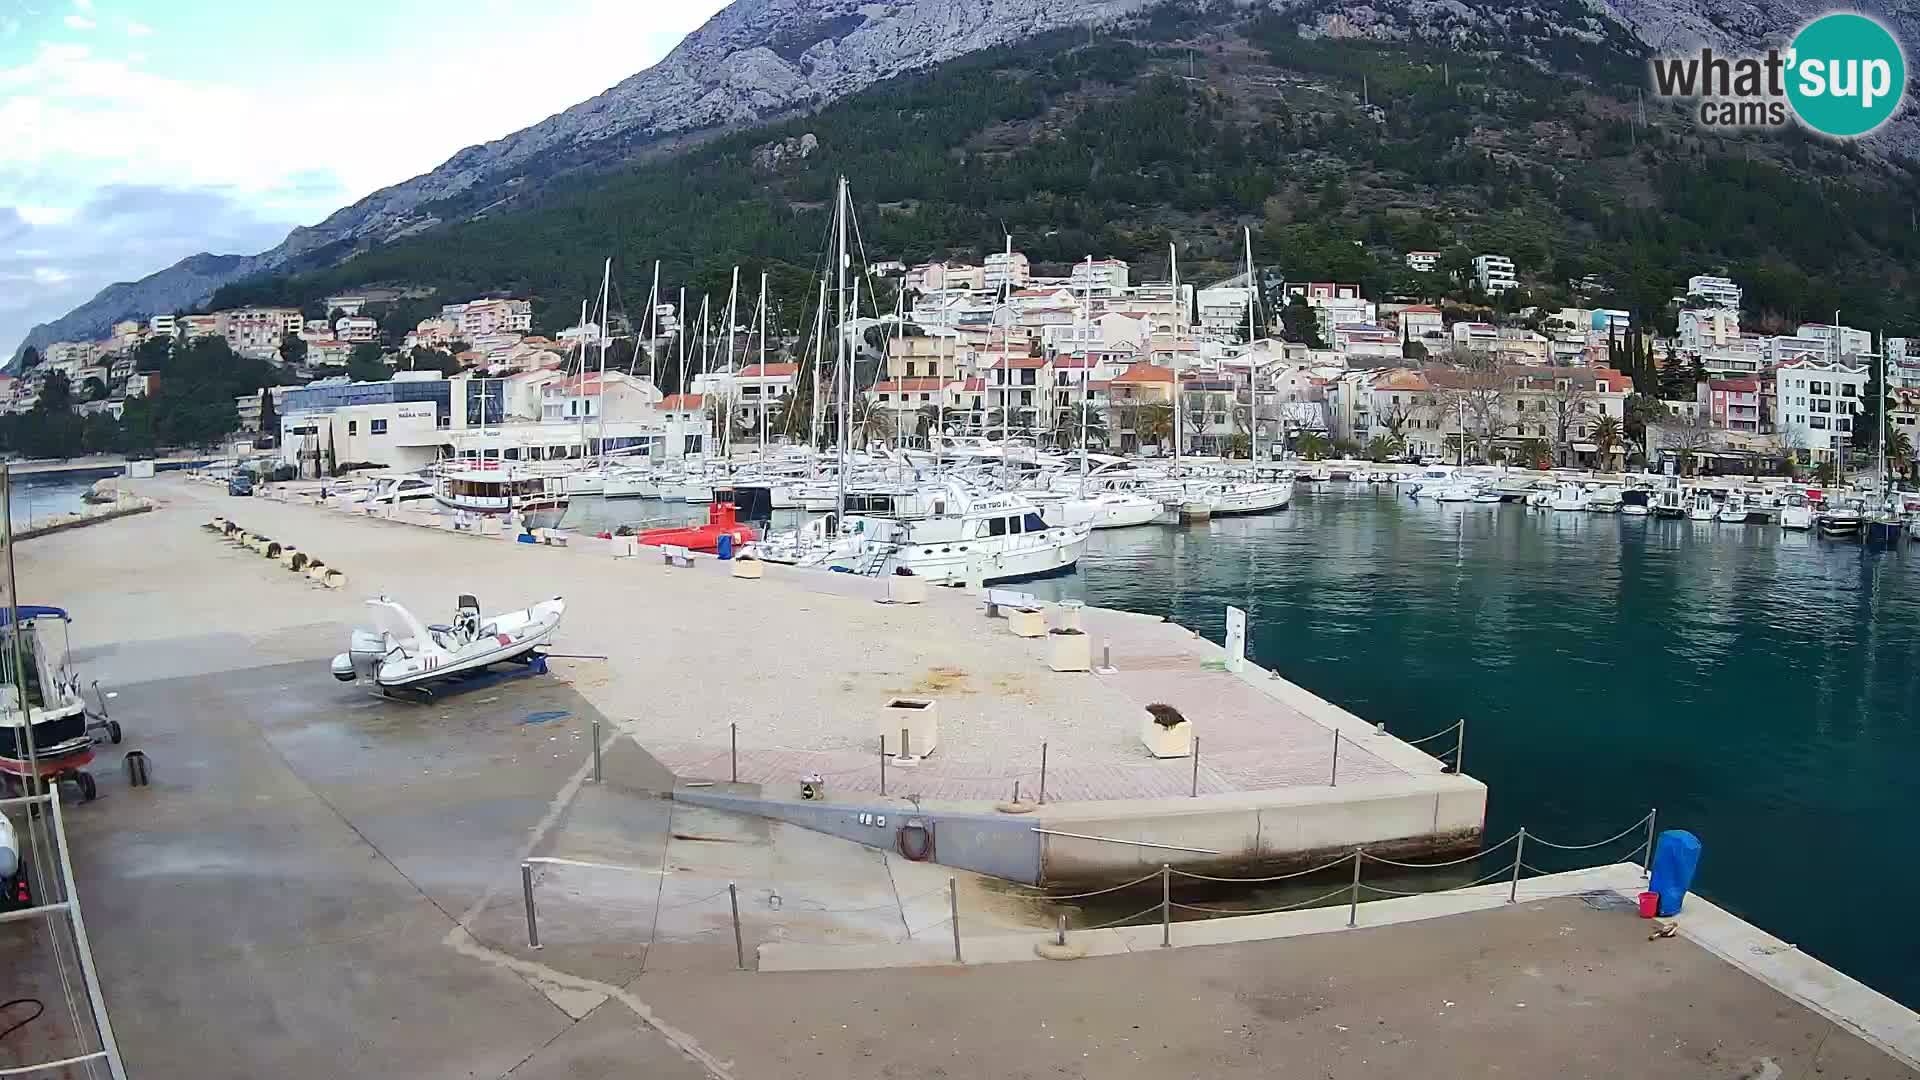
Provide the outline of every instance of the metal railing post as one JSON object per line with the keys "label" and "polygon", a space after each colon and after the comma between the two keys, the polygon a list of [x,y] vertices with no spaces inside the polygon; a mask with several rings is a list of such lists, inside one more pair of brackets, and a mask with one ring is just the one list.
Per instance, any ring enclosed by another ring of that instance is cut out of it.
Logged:
{"label": "metal railing post", "polygon": [[594,718],[591,723],[592,751],[592,781],[597,784],[602,782],[602,765],[601,726],[599,718]]}
{"label": "metal railing post", "polygon": [[523,895],[529,947],[536,950],[541,948],[538,935],[534,898],[533,875],[532,863],[522,862],[521,869]]}
{"label": "metal railing post", "polygon": [[1198,774],[1200,763],[1201,741],[1196,735],[1193,739],[1192,756],[1193,760],[1192,767],[1192,775],[1190,797],[1197,797]]}
{"label": "metal railing post", "polygon": [[1162,947],[1170,947],[1171,921],[1170,880],[1171,882],[1170,864],[1163,863],[1161,876],[1162,884],[1162,916],[1163,934]]}
{"label": "metal railing post", "polygon": [[1650,878],[1651,872],[1651,865],[1656,837],[1657,808],[1650,808],[1648,819],[1648,827],[1643,870],[1643,876]]}
{"label": "metal railing post", "polygon": [[732,923],[736,946],[737,964],[740,970],[746,970],[741,923],[740,921],[736,883],[730,881],[728,888],[730,900]]}
{"label": "metal railing post", "polygon": [[1465,717],[1459,719],[1455,756],[1454,771],[1456,775],[1464,775],[1464,764]]}
{"label": "metal railing post", "polygon": [[1334,739],[1330,780],[1330,786],[1337,786],[1338,761],[1341,738],[1337,728],[1334,733]]}
{"label": "metal railing post", "polygon": [[952,931],[954,957],[955,963],[964,963],[961,946],[960,927],[958,915],[957,886],[956,878],[949,878],[950,920]]}
{"label": "metal railing post", "polygon": [[1048,760],[1048,742],[1043,740],[1041,757],[1038,801],[1040,805],[1044,805],[1046,801],[1046,784]]}
{"label": "metal railing post", "polygon": [[127,1075],[107,1012],[78,899],[64,827],[60,796],[56,785],[47,792],[53,824],[53,840],[59,859],[62,895],[75,937],[76,948],[91,1008],[111,1076],[116,1080],[126,1080]]}
{"label": "metal railing post", "polygon": [[886,756],[884,747],[885,737],[881,736],[879,742],[880,793],[882,797],[886,797]]}
{"label": "metal railing post", "polygon": [[1524,853],[1524,847],[1527,834],[1523,825],[1518,832],[1508,902],[1513,904],[1517,899],[1517,888],[1521,872]]}
{"label": "metal railing post", "polygon": [[730,782],[738,784],[737,739],[737,723],[730,723]]}
{"label": "metal railing post", "polygon": [[1354,928],[1357,924],[1357,910],[1363,855],[1363,848],[1356,848],[1353,855],[1354,866],[1350,891],[1350,906],[1348,928]]}

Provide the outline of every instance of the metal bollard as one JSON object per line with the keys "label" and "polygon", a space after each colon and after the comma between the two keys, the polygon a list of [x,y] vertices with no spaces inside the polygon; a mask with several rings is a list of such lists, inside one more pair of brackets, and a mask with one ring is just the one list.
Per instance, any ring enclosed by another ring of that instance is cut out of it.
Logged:
{"label": "metal bollard", "polygon": [[1354,867],[1350,892],[1350,906],[1348,928],[1354,928],[1357,924],[1357,908],[1364,848],[1356,848],[1353,856],[1354,862]]}
{"label": "metal bollard", "polygon": [[1041,759],[1038,801],[1040,805],[1044,805],[1046,801],[1046,785],[1048,750],[1048,743],[1043,739]]}
{"label": "metal bollard", "polygon": [[960,926],[958,915],[957,888],[956,879],[950,877],[949,882],[950,908],[950,921],[952,928],[954,959],[956,963],[964,963],[961,949]]}
{"label": "metal bollard", "polygon": [[1171,912],[1170,889],[1171,874],[1169,864],[1163,863],[1162,870],[1162,913],[1163,935],[1162,947],[1171,947]]}
{"label": "metal bollard", "polygon": [[1200,738],[1196,735],[1193,739],[1192,756],[1192,775],[1190,797],[1197,797],[1198,772],[1200,765]]}
{"label": "metal bollard", "polygon": [[1066,942],[1066,915],[1062,913],[1057,916],[1056,946],[1065,946]]}
{"label": "metal bollard", "polygon": [[730,778],[733,783],[738,783],[737,751],[737,723],[730,723]]}
{"label": "metal bollard", "polygon": [[730,882],[728,887],[736,949],[737,964],[740,970],[746,970],[742,932],[739,913],[736,883]]}
{"label": "metal bollard", "polygon": [[599,718],[594,718],[591,723],[592,751],[592,781],[597,784],[602,782],[602,765],[601,726]]}
{"label": "metal bollard", "polygon": [[1650,878],[1651,872],[1651,864],[1656,836],[1657,808],[1650,808],[1648,819],[1648,830],[1643,871],[1643,876]]}
{"label": "metal bollard", "polygon": [[521,867],[524,903],[529,947],[536,950],[540,949],[535,910],[533,886],[533,864],[523,862]]}
{"label": "metal bollard", "polygon": [[1111,659],[1111,645],[1110,641],[1103,641],[1103,645],[1101,671],[1106,672],[1110,672],[1114,671]]}
{"label": "metal bollard", "polygon": [[884,746],[884,736],[880,736],[879,760],[880,774],[880,793],[881,797],[886,797],[886,756]]}
{"label": "metal bollard", "polygon": [[1334,733],[1334,740],[1330,781],[1330,786],[1337,786],[1338,761],[1341,738],[1337,728]]}
{"label": "metal bollard", "polygon": [[1527,833],[1523,825],[1518,831],[1508,903],[1514,903],[1517,899],[1517,887],[1520,876],[1524,852],[1524,845]]}

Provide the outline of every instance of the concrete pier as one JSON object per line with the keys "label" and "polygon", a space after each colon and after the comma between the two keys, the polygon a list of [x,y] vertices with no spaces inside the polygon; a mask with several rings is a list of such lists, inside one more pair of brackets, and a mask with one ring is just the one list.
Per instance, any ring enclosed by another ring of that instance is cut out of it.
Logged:
{"label": "concrete pier", "polygon": [[[1485,792],[1351,717],[1317,713],[1260,673],[1216,670],[1217,650],[1176,627],[1139,620],[1138,654],[1115,648],[1122,678],[1047,672],[1043,654],[954,595],[918,608],[878,604],[862,582],[770,570],[765,581],[735,581],[710,562],[686,571],[591,550],[508,543],[251,499],[171,480],[143,486],[161,509],[19,547],[23,599],[68,607],[81,671],[110,690],[128,741],[99,751],[100,801],[69,808],[76,874],[105,993],[132,1076],[212,1078],[375,1076],[845,1078],[946,1075],[1271,1076],[1278,1061],[1342,1079],[1409,1076],[1913,1076],[1920,1031],[1912,1013],[1709,905],[1693,904],[1660,941],[1621,902],[1632,868],[1602,868],[1591,881],[1523,882],[1516,904],[1486,890],[1359,906],[1354,930],[1344,908],[1176,925],[1165,949],[1156,926],[1094,932],[1084,961],[1027,960],[1052,909],[1008,886],[821,829],[691,801],[782,796],[790,777],[728,783],[728,731],[778,712],[827,724],[946,665],[960,667],[977,692],[939,696],[956,733],[930,764],[1019,701],[1039,712],[1082,698],[1138,705],[1138,695],[1249,702],[1276,728],[1351,735],[1336,784],[1274,783],[1240,792],[1087,798],[1004,815],[988,800],[922,799],[924,813],[974,814],[1017,830],[1048,822],[1135,840],[1178,834],[1217,851],[1235,843],[1311,848],[1351,823],[1313,822],[1320,809],[1428,783],[1428,809]],[[420,706],[378,700],[326,673],[366,592],[389,591],[430,618],[470,591],[491,611],[560,591],[575,605],[554,651],[609,654],[614,661],[556,661],[554,673]],[[0,1044],[0,1069],[81,1049],[39,928],[0,923],[9,989],[48,1002],[49,1016]],[[355,588],[332,591],[199,528],[217,512],[342,568]],[[889,774],[886,801],[830,776],[827,814],[867,805],[914,813]],[[1134,735],[1092,727],[1058,743],[1096,758]],[[150,755],[153,784],[128,788],[118,759],[133,748]],[[1167,782],[1150,762],[1135,777],[1108,760],[1082,778],[1110,769],[1136,793]],[[702,769],[666,764],[676,738],[712,751]],[[532,881],[542,947],[528,947],[521,867]],[[958,759],[1007,765],[992,781],[1024,775],[1026,756]],[[1248,741],[1249,760],[1283,762],[1277,746]],[[602,780],[591,779],[594,722],[602,732]],[[862,634],[878,628],[908,644],[879,649]]]}

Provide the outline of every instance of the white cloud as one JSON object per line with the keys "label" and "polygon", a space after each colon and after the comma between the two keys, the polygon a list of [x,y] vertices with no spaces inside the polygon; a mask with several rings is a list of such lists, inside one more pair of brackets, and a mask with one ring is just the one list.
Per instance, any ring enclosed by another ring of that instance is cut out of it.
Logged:
{"label": "white cloud", "polygon": [[151,36],[154,32],[154,28],[136,20],[127,20],[124,25],[124,30],[127,35],[133,37],[144,37]]}
{"label": "white cloud", "polygon": [[82,12],[91,13],[94,7],[93,0],[74,0],[74,4],[77,9]]}
{"label": "white cloud", "polygon": [[72,29],[80,31],[89,31],[95,28],[96,24],[92,19],[76,14],[68,14],[63,20],[66,26]]}

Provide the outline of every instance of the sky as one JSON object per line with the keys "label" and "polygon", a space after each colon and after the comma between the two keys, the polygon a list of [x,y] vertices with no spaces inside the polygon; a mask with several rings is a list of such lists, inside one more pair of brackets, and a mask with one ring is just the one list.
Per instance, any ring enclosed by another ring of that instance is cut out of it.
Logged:
{"label": "sky", "polygon": [[430,170],[464,147],[499,138],[592,96],[655,62],[723,6],[723,0],[115,0],[0,0],[0,356],[8,355],[33,324],[59,317],[112,282],[136,280],[196,252],[252,254],[276,245],[294,225],[310,225],[373,191]]}

